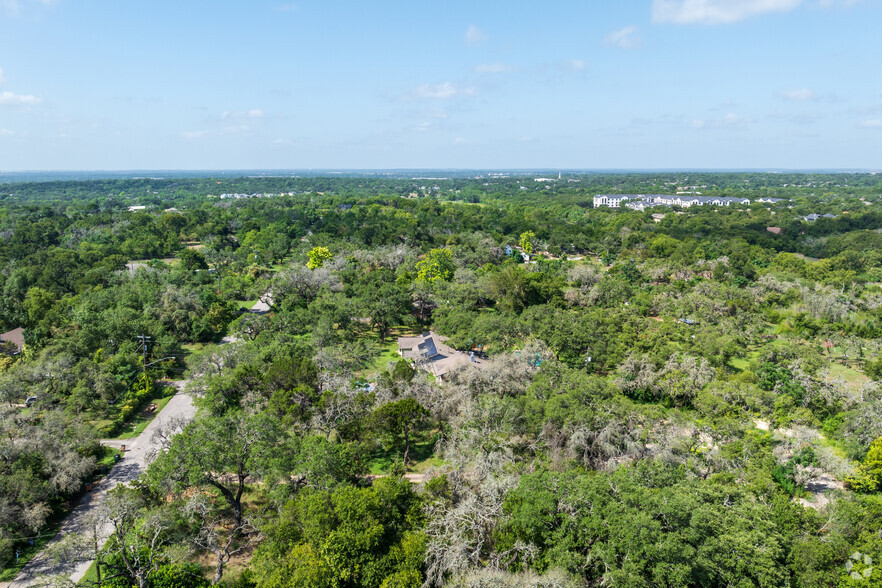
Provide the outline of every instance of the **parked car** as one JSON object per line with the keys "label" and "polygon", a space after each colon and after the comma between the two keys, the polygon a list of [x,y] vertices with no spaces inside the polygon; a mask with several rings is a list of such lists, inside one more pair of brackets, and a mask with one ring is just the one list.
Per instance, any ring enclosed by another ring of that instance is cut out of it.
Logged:
{"label": "parked car", "polygon": [[32,395],[32,396],[27,397],[25,401],[25,406],[29,408],[36,402],[38,401],[38,397],[36,395]]}

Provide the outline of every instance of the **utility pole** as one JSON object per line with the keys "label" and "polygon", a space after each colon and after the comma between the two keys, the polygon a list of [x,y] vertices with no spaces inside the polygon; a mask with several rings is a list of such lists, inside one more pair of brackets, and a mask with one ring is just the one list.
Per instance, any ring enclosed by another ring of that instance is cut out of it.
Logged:
{"label": "utility pole", "polygon": [[139,335],[135,337],[141,341],[142,351],[142,368],[144,376],[146,377],[146,369],[147,365],[146,358],[147,346],[152,337],[144,335]]}

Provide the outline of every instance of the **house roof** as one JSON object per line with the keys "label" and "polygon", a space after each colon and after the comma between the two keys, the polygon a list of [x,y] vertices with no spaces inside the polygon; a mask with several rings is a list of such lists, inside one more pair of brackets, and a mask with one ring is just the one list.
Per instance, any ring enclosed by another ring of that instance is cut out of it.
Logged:
{"label": "house roof", "polygon": [[24,347],[24,341],[23,328],[17,328],[2,334],[0,334],[0,342],[8,342],[14,344],[20,353]]}
{"label": "house roof", "polygon": [[459,351],[447,345],[446,342],[449,338],[429,331],[418,337],[400,337],[398,340],[399,354],[406,359],[422,360],[417,363],[438,378],[442,378],[450,372],[462,366],[470,364],[480,368],[487,364],[487,360],[482,360],[467,353]]}
{"label": "house roof", "polygon": [[443,343],[448,338],[435,334],[430,331],[416,337],[402,337],[398,338],[398,344],[399,352],[403,357],[411,359],[422,357],[432,357],[438,353],[438,343]]}

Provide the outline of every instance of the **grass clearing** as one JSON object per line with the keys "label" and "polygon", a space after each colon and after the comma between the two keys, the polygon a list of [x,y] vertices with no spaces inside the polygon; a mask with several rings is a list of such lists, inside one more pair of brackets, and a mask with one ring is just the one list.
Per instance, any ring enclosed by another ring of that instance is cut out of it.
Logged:
{"label": "grass clearing", "polygon": [[742,371],[748,368],[750,362],[748,359],[735,357],[730,360],[729,364],[738,371]]}
{"label": "grass clearing", "polygon": [[378,354],[373,360],[370,366],[364,372],[375,373],[388,369],[389,362],[396,362],[399,358],[397,341],[391,339],[382,344],[378,342],[377,345],[380,350]]}
{"label": "grass clearing", "polygon": [[103,456],[99,458],[96,464],[99,471],[103,467],[108,469],[116,463],[115,456],[122,453],[118,450],[114,448],[110,447],[101,447],[104,451]]}
{"label": "grass clearing", "polygon": [[822,436],[815,440],[818,445],[828,448],[838,457],[850,461],[847,454],[844,444],[840,441]]}
{"label": "grass clearing", "polygon": [[849,388],[854,389],[858,389],[870,381],[869,377],[862,373],[854,369],[837,362],[830,362],[829,367],[830,373],[835,377],[840,377],[844,379]]}
{"label": "grass clearing", "polygon": [[172,396],[166,396],[158,399],[154,399],[151,403],[156,405],[155,411],[147,412],[146,407],[142,410],[131,420],[126,425],[125,431],[118,435],[115,439],[129,439],[134,438],[140,435],[170,400]]}
{"label": "grass clearing", "polygon": [[[420,440],[411,443],[410,454],[411,464],[407,467],[407,472],[422,472],[429,468],[443,464],[443,460],[434,455],[434,450],[440,435],[437,431],[428,436],[423,435]],[[402,458],[399,449],[380,446],[370,452],[368,463],[369,473],[373,475],[387,475],[391,473],[393,464]]]}

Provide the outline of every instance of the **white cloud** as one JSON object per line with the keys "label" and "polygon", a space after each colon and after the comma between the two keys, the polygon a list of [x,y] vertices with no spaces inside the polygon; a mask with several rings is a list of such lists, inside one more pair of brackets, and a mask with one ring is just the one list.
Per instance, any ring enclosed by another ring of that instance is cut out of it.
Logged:
{"label": "white cloud", "polygon": [[407,97],[413,99],[437,99],[446,100],[458,96],[471,96],[476,94],[476,90],[471,87],[464,87],[458,86],[450,82],[446,82],[438,85],[424,84],[419,86],[410,93]]}
{"label": "white cloud", "polygon": [[189,139],[197,139],[203,137],[211,132],[208,130],[201,130],[197,131],[190,131],[182,132],[181,134],[184,138]]}
{"label": "white cloud", "polygon": [[730,126],[733,125],[742,125],[747,124],[753,122],[753,119],[749,117],[746,117],[732,113],[728,113],[723,119],[723,123]]}
{"label": "white cloud", "polygon": [[431,128],[431,123],[429,122],[423,122],[411,129],[415,132],[421,132],[419,133],[428,132]]}
{"label": "white cloud", "polygon": [[0,128],[0,136],[11,136],[15,134],[14,131],[8,129],[2,128]]}
{"label": "white cloud", "polygon": [[456,137],[453,141],[454,146],[455,145],[462,145],[471,143],[471,141],[465,138],[461,137]]}
{"label": "white cloud", "polygon": [[583,60],[579,59],[573,59],[569,61],[569,66],[572,70],[577,71],[583,71],[587,69],[587,62]]}
{"label": "white cloud", "polygon": [[781,98],[790,101],[812,101],[818,98],[817,94],[813,91],[807,88],[799,89],[783,91],[780,94]]}
{"label": "white cloud", "polygon": [[882,127],[882,120],[878,119],[869,119],[860,122],[860,126],[864,128],[878,129]]}
{"label": "white cloud", "polygon": [[474,71],[478,73],[502,73],[507,71],[511,71],[513,67],[502,63],[496,62],[498,63],[492,63],[480,64],[475,66]]}
{"label": "white cloud", "polygon": [[0,105],[34,105],[39,104],[42,100],[38,97],[31,95],[26,95],[16,94],[12,92],[4,91],[6,92],[0,92]]}
{"label": "white cloud", "polygon": [[[0,106],[27,106],[39,104],[43,100],[35,95],[28,95],[18,94],[9,91],[0,92]],[[0,69],[0,87],[2,87],[6,80],[2,69]]]}
{"label": "white cloud", "polygon": [[606,36],[603,41],[604,45],[617,47],[623,49],[637,49],[643,47],[642,39],[635,35],[637,29],[633,26],[628,26],[611,33]]}
{"label": "white cloud", "polygon": [[220,132],[221,135],[237,135],[246,133],[251,130],[250,126],[246,125],[234,125],[223,128]]}
{"label": "white cloud", "polygon": [[721,118],[703,119],[694,119],[689,124],[690,127],[698,129],[713,128],[718,129],[742,127],[754,122],[753,118],[740,115],[730,112]]}
{"label": "white cloud", "polygon": [[761,14],[775,12],[788,12],[802,4],[803,0],[653,0],[652,9],[652,20],[657,23],[692,24],[731,24]]}
{"label": "white cloud", "polygon": [[0,0],[0,4],[9,16],[18,16],[21,11],[21,3],[17,0]]}
{"label": "white cloud", "polygon": [[24,2],[21,0],[0,0],[0,7],[2,7],[8,16],[15,17],[21,16],[23,9],[29,5],[40,5],[48,7],[56,5],[59,0],[30,0],[30,2]]}
{"label": "white cloud", "polygon": [[285,138],[278,138],[272,141],[272,143],[276,145],[285,145],[294,143],[290,140]]}
{"label": "white cloud", "polygon": [[260,109],[252,109],[248,110],[226,111],[222,113],[221,118],[225,120],[232,119],[256,119],[263,118],[266,114]]}
{"label": "white cloud", "polygon": [[465,35],[465,39],[466,43],[471,44],[478,44],[483,42],[487,40],[488,38],[487,34],[475,25],[470,25],[467,30]]}

